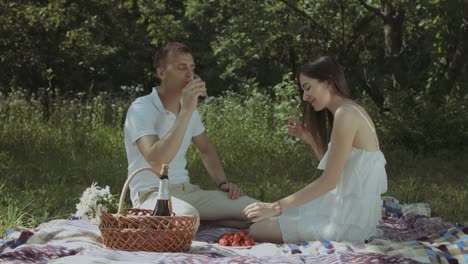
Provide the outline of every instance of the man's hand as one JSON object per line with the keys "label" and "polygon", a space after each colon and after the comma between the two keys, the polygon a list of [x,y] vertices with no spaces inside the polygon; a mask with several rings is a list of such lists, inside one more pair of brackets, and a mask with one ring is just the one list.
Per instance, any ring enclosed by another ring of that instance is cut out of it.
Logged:
{"label": "man's hand", "polygon": [[205,82],[199,79],[197,80],[192,80],[187,86],[182,89],[182,103],[181,110],[192,112],[195,110],[198,104],[198,97],[203,96],[207,93],[206,92]]}
{"label": "man's hand", "polygon": [[237,184],[229,182],[222,184],[219,188],[219,190],[224,192],[228,192],[228,195],[230,199],[237,199],[245,194],[240,188]]}
{"label": "man's hand", "polygon": [[280,209],[276,208],[277,203],[267,203],[258,202],[247,205],[243,211],[247,218],[251,220],[253,222],[258,222],[263,220],[280,214],[281,213]]}

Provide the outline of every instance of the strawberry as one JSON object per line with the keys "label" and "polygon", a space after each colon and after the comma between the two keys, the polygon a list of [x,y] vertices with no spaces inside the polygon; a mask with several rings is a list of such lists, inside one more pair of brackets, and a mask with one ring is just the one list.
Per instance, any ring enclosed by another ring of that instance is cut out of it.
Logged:
{"label": "strawberry", "polygon": [[219,240],[218,244],[222,246],[228,246],[229,243],[228,240],[227,240],[223,238]]}
{"label": "strawberry", "polygon": [[245,246],[252,246],[251,240],[250,239],[246,239],[243,244]]}
{"label": "strawberry", "polygon": [[241,231],[238,233],[241,238],[245,238],[246,236],[244,232],[242,231]]}

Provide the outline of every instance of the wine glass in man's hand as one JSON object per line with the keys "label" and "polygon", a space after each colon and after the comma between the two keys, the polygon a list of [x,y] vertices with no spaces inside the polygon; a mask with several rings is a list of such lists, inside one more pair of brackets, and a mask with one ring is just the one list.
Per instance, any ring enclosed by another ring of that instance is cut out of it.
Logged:
{"label": "wine glass in man's hand", "polygon": [[[204,94],[198,97],[198,102],[200,103],[204,102],[205,98],[206,100],[207,94],[205,90]],[[194,80],[200,79],[201,80],[202,80],[200,76],[198,74],[194,74]]]}

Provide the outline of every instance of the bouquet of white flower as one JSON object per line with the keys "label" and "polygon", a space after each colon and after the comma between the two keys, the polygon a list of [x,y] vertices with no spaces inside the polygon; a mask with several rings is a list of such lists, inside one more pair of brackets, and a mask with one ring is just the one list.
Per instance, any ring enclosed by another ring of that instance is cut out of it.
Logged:
{"label": "bouquet of white flower", "polygon": [[91,223],[99,225],[102,213],[102,212],[106,212],[109,210],[114,210],[117,208],[115,196],[111,194],[109,185],[104,188],[98,187],[96,182],[93,182],[91,186],[84,191],[79,203],[76,206],[77,211],[75,214],[75,216],[85,220],[89,220]]}

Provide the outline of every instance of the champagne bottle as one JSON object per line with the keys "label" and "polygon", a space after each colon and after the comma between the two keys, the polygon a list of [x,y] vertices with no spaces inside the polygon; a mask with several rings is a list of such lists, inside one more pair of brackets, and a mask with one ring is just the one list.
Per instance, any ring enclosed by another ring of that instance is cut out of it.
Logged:
{"label": "champagne bottle", "polygon": [[170,203],[169,183],[168,176],[168,164],[163,164],[161,172],[160,182],[159,186],[159,190],[156,204],[152,214],[155,216],[171,216]]}

